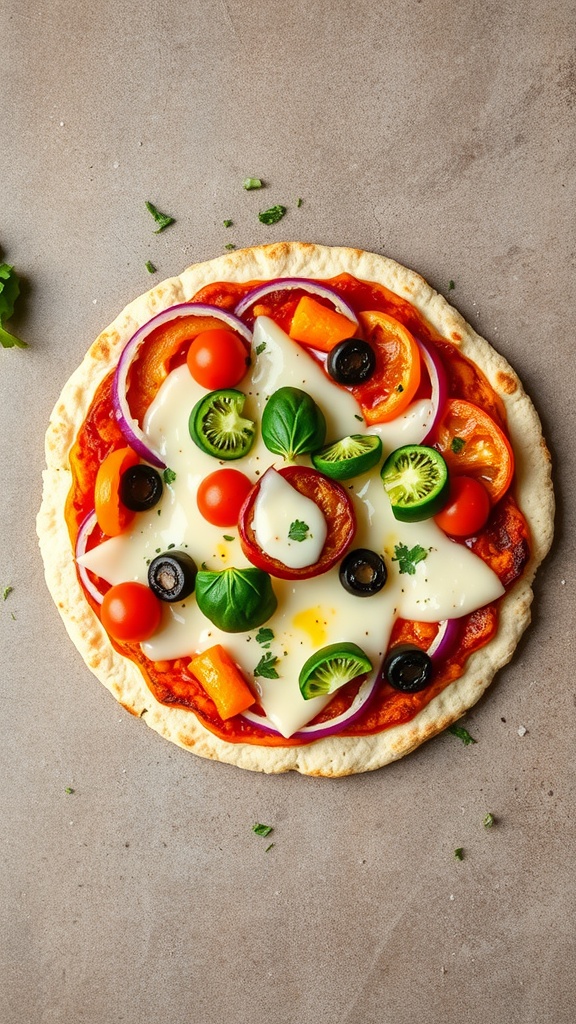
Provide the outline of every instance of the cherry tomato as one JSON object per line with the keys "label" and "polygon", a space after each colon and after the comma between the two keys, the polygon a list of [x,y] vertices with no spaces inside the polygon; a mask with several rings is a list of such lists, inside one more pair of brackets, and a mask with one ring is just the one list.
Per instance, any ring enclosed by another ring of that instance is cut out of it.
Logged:
{"label": "cherry tomato", "polygon": [[420,384],[421,370],[420,352],[417,343],[411,334],[400,322],[380,311],[369,311],[358,314],[364,333],[365,340],[371,344],[376,356],[376,370],[368,382],[351,387],[351,392],[361,405],[365,420],[369,424],[390,421],[400,414],[411,402]]}
{"label": "cherry tomato", "polygon": [[448,502],[441,512],[434,517],[436,523],[443,531],[452,536],[459,537],[470,537],[478,533],[486,524],[491,508],[491,504],[487,489],[481,481],[473,477],[461,476],[453,476],[450,482],[450,490]]}
{"label": "cherry tomato", "polygon": [[441,420],[436,429],[435,438],[432,443],[443,455],[452,473],[476,477],[483,482],[493,503],[497,503],[509,486],[514,472],[514,458],[510,444],[503,432],[489,415],[477,406],[465,400],[453,398],[447,401]]}
{"label": "cherry tomato", "polygon": [[148,639],[157,629],[161,621],[162,609],[161,603],[149,588],[143,584],[129,581],[112,586],[104,596],[101,608],[101,618],[102,624],[111,637],[119,641],[130,642],[139,642]]}
{"label": "cherry tomato", "polygon": [[128,469],[138,464],[140,460],[135,451],[128,448],[116,449],[109,453],[99,467],[95,483],[95,493],[94,498],[97,521],[103,533],[110,537],[117,536],[125,530],[134,517],[135,513],[124,505],[120,498],[120,486],[122,474]]}
{"label": "cherry tomato", "polygon": [[246,347],[237,335],[227,329],[215,329],[202,332],[192,342],[187,353],[187,364],[193,378],[202,386],[210,390],[224,389],[233,387],[239,383],[246,373],[248,364],[248,355]]}
{"label": "cherry tomato", "polygon": [[256,485],[249,494],[241,511],[238,525],[242,550],[252,564],[273,576],[282,579],[300,579],[311,578],[327,571],[343,556],[353,539],[356,527],[354,509],[346,490],[338,483],[313,469],[299,466],[286,466],[278,471],[298,491],[315,502],[322,512],[327,522],[328,532],[319,560],[313,565],[295,569],[268,555],[258,546],[252,525],[254,516],[254,505],[261,484]]}
{"label": "cherry tomato", "polygon": [[246,475],[235,469],[222,469],[209,474],[200,484],[197,494],[197,505],[202,516],[212,525],[224,527],[236,526],[241,508],[252,487],[252,482]]}

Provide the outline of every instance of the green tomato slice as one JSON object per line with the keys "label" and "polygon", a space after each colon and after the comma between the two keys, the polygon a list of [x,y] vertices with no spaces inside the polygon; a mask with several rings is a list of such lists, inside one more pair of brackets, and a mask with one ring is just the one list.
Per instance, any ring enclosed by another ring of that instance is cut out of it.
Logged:
{"label": "green tomato slice", "polygon": [[420,445],[408,445],[394,450],[386,460],[381,471],[382,481],[391,503],[392,511],[397,520],[405,522],[418,522],[432,517],[442,510],[448,499],[449,489],[448,469],[444,458],[435,449]]}
{"label": "green tomato slice", "polygon": [[254,422],[242,416],[246,395],[235,389],[224,389],[210,392],[195,405],[189,419],[189,429],[192,439],[201,450],[219,459],[230,460],[239,459],[248,453],[254,441],[256,428]]}
{"label": "green tomato slice", "polygon": [[331,694],[352,680],[371,671],[372,663],[360,647],[350,642],[342,642],[329,645],[314,653],[305,663],[299,675],[299,685],[304,700]]}
{"label": "green tomato slice", "polygon": [[367,472],[377,465],[382,455],[382,444],[379,436],[354,434],[346,437],[322,448],[311,456],[314,467],[332,479],[345,480]]}

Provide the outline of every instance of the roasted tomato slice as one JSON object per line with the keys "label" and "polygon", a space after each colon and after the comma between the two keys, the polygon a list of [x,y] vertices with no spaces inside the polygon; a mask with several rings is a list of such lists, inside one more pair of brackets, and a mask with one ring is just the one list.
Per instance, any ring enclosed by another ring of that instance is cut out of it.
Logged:
{"label": "roasted tomato slice", "polygon": [[411,334],[400,322],[380,311],[367,311],[358,315],[366,340],[372,347],[376,356],[376,367],[373,376],[363,384],[353,386],[350,390],[361,406],[365,421],[370,424],[390,421],[402,412],[413,399],[420,384],[421,367],[420,354],[417,343]]}
{"label": "roasted tomato slice", "polygon": [[503,496],[510,484],[514,471],[514,456],[508,439],[490,416],[477,406],[465,400],[454,398],[448,400],[441,420],[437,427],[433,445],[444,457],[451,472],[480,479],[487,489],[493,505]]}
{"label": "roasted tomato slice", "polygon": [[254,525],[255,503],[262,485],[262,480],[250,492],[240,512],[239,525],[240,540],[244,553],[253,565],[280,579],[306,579],[322,574],[334,566],[345,553],[353,539],[356,526],[353,505],[345,489],[339,484],[313,469],[299,466],[287,466],[277,472],[299,493],[314,502],[323,514],[327,527],[327,534],[318,561],[300,568],[292,568],[263,550],[256,540]]}

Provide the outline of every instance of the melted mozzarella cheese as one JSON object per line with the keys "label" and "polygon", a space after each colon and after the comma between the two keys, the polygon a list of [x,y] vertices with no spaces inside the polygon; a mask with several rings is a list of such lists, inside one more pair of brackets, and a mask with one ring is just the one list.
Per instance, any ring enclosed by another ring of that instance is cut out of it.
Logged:
{"label": "melted mozzarella cheese", "polygon": [[[304,701],[297,680],[303,663],[321,646],[345,640],[359,644],[377,669],[386,650],[396,617],[428,622],[462,616],[498,598],[504,590],[494,572],[463,545],[451,541],[431,520],[409,525],[395,521],[377,469],[345,484],[355,507],[357,528],[352,547],[368,547],[384,555],[388,570],[388,583],[379,593],[365,599],[349,594],[340,585],[337,567],[318,577],[300,581],[272,580],[279,607],[265,625],[275,633],[269,650],[276,659],[277,679],[255,678],[254,683],[269,721],[287,738],[305,725],[331,700],[326,696]],[[172,544],[212,570],[249,565],[233,529],[222,530],[204,521],[197,508],[196,495],[200,480],[223,464],[198,449],[190,437],[187,420],[194,405],[205,394],[184,365],[168,375],[146,415],[143,426],[148,438],[177,476],[171,485],[165,487],[161,501],[152,511],[138,515],[127,532],[86,553],[81,562],[111,584],[130,579],[146,582],[148,561]],[[327,418],[327,442],[355,433],[375,433],[358,421],[360,410],[353,396],[330,381],[320,366],[270,319],[262,317],[255,321],[252,372],[239,386],[248,395],[243,414],[259,423],[268,397],[282,385],[303,388],[315,399]],[[148,658],[157,661],[190,656],[220,642],[250,678],[263,653],[255,638],[257,631],[229,634],[217,629],[199,610],[193,594],[180,604],[166,605],[159,631],[141,646]],[[255,482],[270,466],[282,466],[282,461],[267,450],[259,434],[249,454],[233,464]],[[425,547],[428,556],[416,564],[414,574],[402,573],[396,557],[397,545]],[[386,446],[391,450],[406,442],[405,422],[386,424]],[[308,523],[307,513],[293,516]]]}
{"label": "melted mozzarella cheese", "polygon": [[296,490],[284,477],[271,467],[263,477],[257,497],[254,503],[254,514],[252,524],[256,542],[266,554],[294,570],[312,565],[319,560],[327,535],[327,524],[322,512],[316,503]]}

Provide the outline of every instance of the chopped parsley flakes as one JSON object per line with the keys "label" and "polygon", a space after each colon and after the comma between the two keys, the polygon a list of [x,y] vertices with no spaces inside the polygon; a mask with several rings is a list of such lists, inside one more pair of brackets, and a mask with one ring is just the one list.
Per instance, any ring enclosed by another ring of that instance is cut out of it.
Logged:
{"label": "chopped parsley flakes", "polygon": [[3,588],[2,597],[3,601],[7,601],[6,600],[11,592],[12,593],[14,588],[10,585],[7,586]]}
{"label": "chopped parsley flakes", "polygon": [[256,348],[256,355],[260,355],[266,348],[266,343],[267,342],[263,341]]}
{"label": "chopped parsley flakes", "polygon": [[494,825],[495,821],[495,816],[491,813],[487,813],[483,820],[483,824],[485,828],[490,828]]}
{"label": "chopped parsley flakes", "polygon": [[274,638],[274,634],[273,630],[267,627],[260,627],[257,634],[255,638],[257,643],[259,643],[263,648],[268,648]]}
{"label": "chopped parsley flakes", "polygon": [[150,260],[146,261],[145,266],[147,270],[150,274],[152,274],[156,272],[156,268],[153,263]]}
{"label": "chopped parsley flakes", "polygon": [[280,205],[276,205],[264,211],[259,212],[258,216],[261,223],[268,225],[274,224],[281,220],[287,211],[285,206]]}
{"label": "chopped parsley flakes", "polygon": [[300,520],[295,520],[290,525],[288,535],[289,539],[299,542],[302,542],[310,536],[310,529],[307,523]]}
{"label": "chopped parsley flakes", "polygon": [[273,830],[273,826],[271,826],[259,823],[252,824],[252,831],[256,834],[260,836],[266,837],[271,834]]}
{"label": "chopped parsley flakes", "polygon": [[460,437],[456,436],[452,439],[451,446],[451,451],[455,454],[460,453],[463,449],[466,443],[464,439]]}
{"label": "chopped parsley flakes", "polygon": [[167,467],[163,472],[162,476],[163,476],[164,483],[168,485],[172,484],[176,479],[176,472],[171,469]]}
{"label": "chopped parsley flakes", "polygon": [[462,861],[463,859],[463,848],[459,847],[461,848],[456,848],[454,851],[454,855],[457,860]]}
{"label": "chopped parsley flakes", "polygon": [[400,573],[414,575],[416,571],[415,567],[417,563],[425,559],[428,555],[428,551],[420,545],[416,545],[410,549],[404,544],[395,544],[395,554],[391,561],[397,561]]}
{"label": "chopped parsley flakes", "polygon": [[263,187],[263,183],[261,179],[257,178],[253,178],[249,177],[243,181],[243,188],[246,190],[250,190],[259,189]]}
{"label": "chopped parsley flakes", "polygon": [[163,213],[158,210],[156,206],[150,202],[146,200],[145,205],[148,211],[152,216],[158,226],[153,233],[159,233],[168,226],[175,222],[175,219],[169,215]]}
{"label": "chopped parsley flakes", "polygon": [[12,266],[3,262],[0,266],[0,345],[5,348],[26,348],[28,344],[6,330],[3,326],[4,321],[10,319],[13,314],[16,300],[20,292],[19,279]]}
{"label": "chopped parsley flakes", "polygon": [[461,740],[464,745],[474,744],[477,742],[469,733],[465,728],[455,725],[449,726],[447,731],[454,735]]}
{"label": "chopped parsley flakes", "polygon": [[278,673],[274,667],[278,661],[278,657],[272,654],[272,652],[268,651],[261,658],[254,670],[254,677],[258,677],[270,679],[275,679],[279,678]]}

